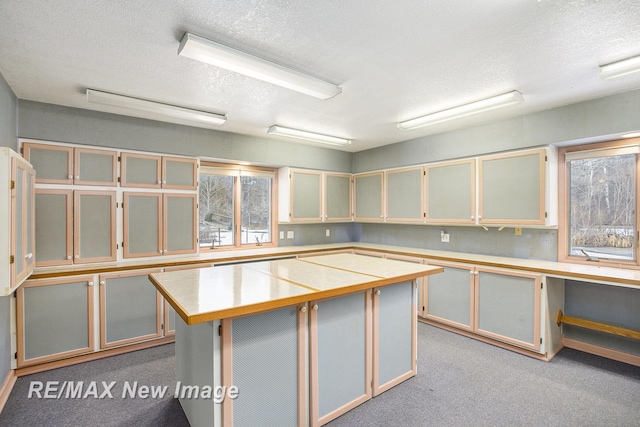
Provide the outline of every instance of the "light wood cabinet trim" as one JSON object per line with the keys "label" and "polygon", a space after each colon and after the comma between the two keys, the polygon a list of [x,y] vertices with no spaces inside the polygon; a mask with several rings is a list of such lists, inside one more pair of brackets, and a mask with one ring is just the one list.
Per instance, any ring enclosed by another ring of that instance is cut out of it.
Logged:
{"label": "light wood cabinet trim", "polygon": [[57,184],[73,184],[73,174],[74,170],[73,163],[73,147],[67,146],[48,144],[43,144],[27,142],[22,143],[22,150],[24,158],[30,162],[31,152],[32,149],[48,150],[53,151],[62,151],[67,153],[67,179],[49,179],[38,177],[36,175],[36,183]]}
{"label": "light wood cabinet trim", "polygon": [[155,269],[149,269],[107,274],[103,274],[99,276],[99,306],[100,328],[100,349],[106,349],[161,337],[162,335],[162,325],[161,306],[163,299],[160,293],[156,289],[156,333],[149,334],[111,342],[106,342],[106,326],[107,322],[106,315],[106,292],[107,280],[112,279],[146,275],[161,272],[160,268]]}
{"label": "light wood cabinet trim", "polygon": [[[476,180],[476,158],[470,159],[438,163],[425,165],[425,183],[424,187],[425,199],[424,203],[425,205],[426,223],[429,224],[433,223],[438,224],[444,223],[451,224],[474,224],[476,221],[476,195],[477,191]],[[429,174],[430,170],[449,166],[465,165],[463,164],[470,164],[470,183],[471,193],[469,193],[471,210],[467,219],[433,218],[429,216]]]}
{"label": "light wood cabinet trim", "polygon": [[[77,185],[107,186],[117,186],[117,168],[118,152],[111,150],[100,150],[88,148],[74,148],[73,176],[74,175],[73,183]],[[93,181],[83,180],[80,174],[80,167],[81,163],[80,158],[83,153],[111,156],[112,169],[112,177],[110,181]]]}
{"label": "light wood cabinet trim", "polygon": [[[73,195],[74,199],[73,208],[73,257],[74,263],[84,263],[103,262],[116,261],[116,191],[109,192],[96,190],[92,191],[76,190]],[[110,233],[111,237],[110,250],[110,254],[104,257],[86,258],[75,258],[76,254],[80,256],[80,241],[81,237],[80,224],[81,219],[80,210],[81,206],[80,199],[84,195],[109,196],[111,200],[110,205],[111,220],[110,221]]]}
{"label": "light wood cabinet trim", "polygon": [[[321,222],[323,218],[322,199],[323,185],[322,172],[320,171],[301,169],[293,169],[289,169],[290,177],[289,183],[290,187],[289,196],[290,216],[291,222]],[[296,217],[294,210],[294,188],[295,176],[296,174],[301,175],[310,175],[318,177],[319,191],[317,195],[318,199],[318,209],[319,207],[318,215],[314,217]]]}
{"label": "light wood cabinet trim", "polygon": [[[17,289],[16,300],[16,331],[17,353],[17,364],[18,368],[50,362],[58,359],[70,357],[92,352],[95,346],[93,297],[94,281],[94,275],[87,275],[85,276],[79,276],[42,280],[28,280],[22,286]],[[30,359],[25,359],[25,354],[24,295],[24,289],[32,287],[51,286],[78,282],[87,282],[87,315],[88,337],[88,346],[85,347]]]}
{"label": "light wood cabinet trim", "polygon": [[[162,188],[168,189],[191,190],[196,190],[198,183],[198,160],[194,158],[186,158],[178,157],[162,156],[162,167],[161,172]],[[167,167],[166,165],[168,161],[175,162],[180,162],[191,163],[193,167],[192,180],[192,184],[187,186],[182,185],[178,185],[168,184],[166,181]]]}
{"label": "light wood cabinet trim", "polygon": [[175,335],[175,326],[174,324],[174,329],[169,329],[170,313],[170,305],[162,296],[163,308],[163,323],[164,327],[162,329],[165,337]]}
{"label": "light wood cabinet trim", "polygon": [[[35,172],[29,163],[19,156],[11,156],[11,180],[16,184],[18,179],[18,170],[22,170],[22,193],[20,196],[23,206],[22,212],[17,212],[14,203],[18,196],[17,194],[12,194],[12,200],[6,202],[11,206],[10,211],[11,236],[10,238],[11,252],[14,252],[17,242],[17,238],[21,240],[22,253],[14,253],[15,259],[10,266],[9,291],[10,292],[26,280],[31,274],[35,265],[35,228],[34,224],[35,220],[35,190],[33,186],[35,183]],[[20,274],[16,270],[18,259],[24,260],[28,256],[27,251],[29,247],[29,243],[32,250],[30,261],[26,261]],[[21,236],[16,236],[16,223],[19,214],[23,232]],[[31,177],[32,186],[28,186],[27,177]],[[17,192],[17,183],[11,193]],[[27,209],[27,201],[30,203],[31,209]],[[29,225],[33,227],[30,233],[28,230]],[[31,242],[28,241],[31,234]]]}
{"label": "light wood cabinet trim", "polygon": [[61,195],[65,196],[66,200],[66,251],[65,249],[66,256],[64,260],[48,260],[42,261],[36,259],[36,267],[41,267],[61,265],[69,265],[73,264],[73,199],[73,190],[43,189],[38,188],[33,192],[37,195],[44,195],[48,194],[53,195]]}
{"label": "light wood cabinet trim", "polygon": [[[121,186],[135,188],[154,188],[158,189],[161,188],[161,182],[162,178],[161,169],[162,164],[161,160],[161,156],[126,152],[122,152],[121,155],[121,173],[120,171]],[[127,181],[127,176],[126,172],[127,168],[127,160],[130,158],[135,158],[152,160],[156,160],[156,175],[155,184],[150,184],[130,182]]]}
{"label": "light wood cabinet trim", "polygon": [[[546,149],[536,149],[526,151],[512,152],[496,155],[483,156],[478,158],[478,223],[487,225],[492,224],[515,224],[524,226],[529,225],[545,225],[546,195],[546,163],[545,159],[546,153]],[[538,154],[539,164],[539,202],[538,219],[533,220],[515,219],[499,219],[485,218],[483,210],[483,168],[484,162],[494,160],[504,159],[534,155]]]}

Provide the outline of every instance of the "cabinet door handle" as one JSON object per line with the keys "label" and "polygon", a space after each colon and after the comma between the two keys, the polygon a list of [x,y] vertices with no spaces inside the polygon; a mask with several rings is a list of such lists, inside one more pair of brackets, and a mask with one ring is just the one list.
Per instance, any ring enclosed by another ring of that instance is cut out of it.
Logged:
{"label": "cabinet door handle", "polygon": [[88,286],[93,286],[94,284],[91,280],[89,283],[88,281]]}
{"label": "cabinet door handle", "polygon": [[72,258],[70,255],[66,257],[68,259],[66,260],[71,260]]}
{"label": "cabinet door handle", "polygon": [[33,254],[31,253],[29,253],[25,255],[26,260],[27,259],[31,259],[33,256]]}
{"label": "cabinet door handle", "polygon": [[379,296],[380,294],[381,296],[381,290],[378,290],[374,293]]}
{"label": "cabinet door handle", "polygon": [[307,307],[305,306],[304,306],[300,308],[300,310],[303,314],[304,313],[307,311]]}
{"label": "cabinet door handle", "polygon": [[69,174],[68,177],[68,179],[73,179],[73,175]]}
{"label": "cabinet door handle", "polygon": [[81,257],[77,254],[75,255],[74,256],[75,259],[79,259]]}
{"label": "cabinet door handle", "polygon": [[107,283],[103,280],[99,282],[99,284],[104,286],[104,285]]}
{"label": "cabinet door handle", "polygon": [[318,309],[318,305],[316,304],[315,303],[312,307],[313,310],[317,311]]}
{"label": "cabinet door handle", "polygon": [[158,184],[162,184],[162,181],[160,180],[157,181]]}
{"label": "cabinet door handle", "polygon": [[78,180],[79,178],[79,176],[75,176],[74,179]]}
{"label": "cabinet door handle", "polygon": [[157,251],[161,254],[164,252],[162,251],[164,250],[160,249]]}
{"label": "cabinet door handle", "polygon": [[473,214],[471,217],[472,220],[476,218],[475,217]]}

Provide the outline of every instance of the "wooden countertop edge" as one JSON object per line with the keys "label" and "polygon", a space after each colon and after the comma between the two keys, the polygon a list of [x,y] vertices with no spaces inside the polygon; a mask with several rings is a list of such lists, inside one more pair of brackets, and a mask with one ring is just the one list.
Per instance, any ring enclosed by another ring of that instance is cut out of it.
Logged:
{"label": "wooden countertop edge", "polygon": [[[278,258],[323,252],[346,250],[366,250],[389,254],[409,256],[441,261],[456,262],[491,267],[524,271],[564,278],[580,280],[588,280],[640,287],[640,280],[617,276],[607,275],[608,272],[617,270],[635,272],[640,270],[632,270],[618,269],[614,267],[601,267],[610,270],[599,274],[587,271],[581,272],[535,266],[528,266],[516,263],[505,263],[465,258],[466,253],[459,256],[449,256],[424,254],[420,248],[408,248],[404,250],[388,249],[376,247],[368,247],[366,243],[361,244],[338,244],[334,247],[327,247],[308,249],[304,249],[304,246],[293,247],[289,250],[282,252],[247,255],[231,255],[223,258],[174,261],[170,261],[159,263],[150,263],[131,265],[123,265],[99,267],[88,265],[76,270],[64,270],[48,272],[40,272],[36,271],[30,276],[30,280],[90,274],[96,274],[120,271],[137,270],[148,268],[159,268],[205,264],[217,264],[273,258]],[[593,268],[598,266],[583,266],[579,264],[565,264],[574,268]],[[555,263],[560,266],[565,263]]]}
{"label": "wooden countertop edge", "polygon": [[[149,278],[186,324],[191,325],[217,320],[255,314],[307,302],[320,300],[344,295],[378,287],[382,287],[434,274],[444,272],[443,267],[435,267],[427,272],[418,272],[390,278],[382,278],[349,286],[325,290],[317,290],[305,294],[252,304],[196,314],[189,314],[150,273]],[[296,284],[307,289],[311,289],[308,285]]]}

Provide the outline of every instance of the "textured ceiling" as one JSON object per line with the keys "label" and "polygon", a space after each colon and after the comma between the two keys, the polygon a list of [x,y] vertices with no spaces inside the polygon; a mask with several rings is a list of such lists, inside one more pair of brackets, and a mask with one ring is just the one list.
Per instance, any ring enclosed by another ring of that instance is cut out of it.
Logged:
{"label": "textured ceiling", "polygon": [[[90,88],[228,115],[228,121],[215,129],[268,138],[281,138],[265,134],[268,127],[274,124],[353,139],[346,151],[356,151],[493,120],[506,118],[640,88],[640,74],[603,82],[597,75],[598,65],[640,54],[640,0],[408,0],[384,1],[362,0],[101,0],[1,0],[0,5],[0,71],[19,99],[125,114],[124,110],[87,104],[85,90]],[[269,59],[340,85],[343,93],[324,101],[176,55],[179,42],[186,31]],[[523,93],[525,104],[411,131],[397,130],[396,122],[513,90]]]}

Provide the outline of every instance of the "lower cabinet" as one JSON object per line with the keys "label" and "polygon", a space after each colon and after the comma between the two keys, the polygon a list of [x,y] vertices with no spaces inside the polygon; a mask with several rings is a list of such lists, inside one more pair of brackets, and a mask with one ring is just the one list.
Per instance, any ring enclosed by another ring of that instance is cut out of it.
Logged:
{"label": "lower cabinet", "polygon": [[160,268],[121,273],[105,274],[99,275],[100,333],[100,348],[103,349],[155,338],[162,336],[161,296],[148,278],[148,274],[160,272]]}
{"label": "lower cabinet", "polygon": [[426,278],[423,302],[425,309],[425,318],[450,326],[530,350],[542,353],[544,349],[541,342],[541,276],[537,274],[475,266],[469,264],[426,261],[430,265],[444,266],[444,273]]}
{"label": "lower cabinet", "polygon": [[17,366],[20,367],[42,363],[91,352],[94,348],[94,275],[41,280],[27,280],[17,291],[16,298]]}
{"label": "lower cabinet", "polygon": [[146,269],[114,273],[78,275],[47,279],[28,280],[16,291],[16,359],[18,368],[45,363],[160,338],[175,334],[175,314],[148,279],[148,274],[160,269]]}

